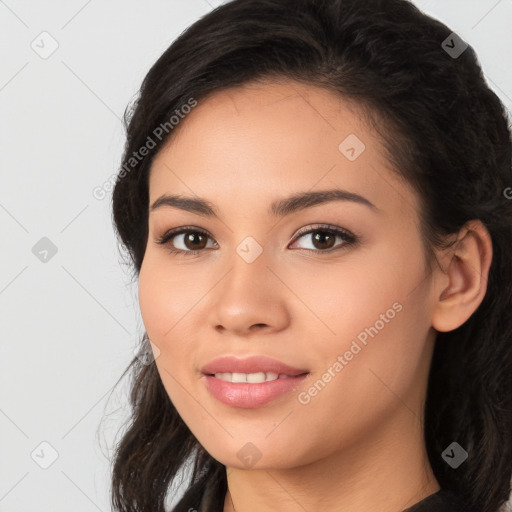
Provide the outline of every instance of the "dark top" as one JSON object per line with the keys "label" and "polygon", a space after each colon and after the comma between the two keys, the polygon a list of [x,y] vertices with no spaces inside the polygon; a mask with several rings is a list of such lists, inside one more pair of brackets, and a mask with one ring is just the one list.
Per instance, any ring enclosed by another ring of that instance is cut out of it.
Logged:
{"label": "dark top", "polygon": [[[450,491],[441,489],[435,493],[428,496],[419,502],[401,512],[470,512],[470,509],[465,505],[463,501]],[[208,490],[203,496],[199,510],[201,512],[205,512],[212,509],[212,504],[214,510],[218,508],[221,512],[224,501],[224,494],[218,498],[217,506],[213,505],[212,499],[213,497]]]}
{"label": "dark top", "polygon": [[428,496],[419,502],[404,510],[403,512],[466,512],[470,510],[455,494],[449,491],[441,489],[435,493]]}

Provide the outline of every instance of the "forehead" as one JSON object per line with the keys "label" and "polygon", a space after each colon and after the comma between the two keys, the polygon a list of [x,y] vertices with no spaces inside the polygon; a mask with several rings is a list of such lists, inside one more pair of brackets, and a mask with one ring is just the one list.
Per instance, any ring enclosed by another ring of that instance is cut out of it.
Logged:
{"label": "forehead", "polygon": [[[182,121],[153,162],[150,179],[150,202],[166,192],[207,197],[214,202],[226,199],[246,206],[290,193],[337,187],[363,195],[381,209],[395,201],[398,208],[408,208],[415,200],[411,190],[394,175],[386,158],[380,138],[363,122],[358,107],[334,93],[314,86],[289,81],[283,82],[254,83],[215,92],[202,100]],[[405,200],[409,205],[400,205]]]}

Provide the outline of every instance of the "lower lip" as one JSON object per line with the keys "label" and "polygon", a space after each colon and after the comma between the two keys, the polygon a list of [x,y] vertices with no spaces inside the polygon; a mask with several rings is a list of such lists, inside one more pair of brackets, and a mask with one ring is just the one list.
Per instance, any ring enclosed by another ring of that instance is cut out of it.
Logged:
{"label": "lower lip", "polygon": [[301,374],[303,375],[259,383],[234,383],[222,380],[210,375],[204,375],[205,384],[210,393],[221,402],[234,407],[247,408],[257,408],[265,405],[283,394],[293,390],[306,378],[308,374]]}

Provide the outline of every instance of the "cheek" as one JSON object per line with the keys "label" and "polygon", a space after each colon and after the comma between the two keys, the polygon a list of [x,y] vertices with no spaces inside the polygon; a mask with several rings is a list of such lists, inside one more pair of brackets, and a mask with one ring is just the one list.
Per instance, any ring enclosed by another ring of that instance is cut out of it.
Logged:
{"label": "cheek", "polygon": [[204,293],[204,287],[200,288],[186,285],[190,278],[185,271],[175,267],[171,268],[167,262],[162,260],[160,255],[149,252],[143,261],[139,275],[138,286],[138,296],[141,315],[148,336],[159,349],[159,354],[156,360],[158,369],[164,382],[168,381],[172,385],[172,376],[176,378],[181,382],[186,378],[194,358],[194,341],[198,335],[193,333],[197,327],[191,319],[195,319],[197,314],[194,307]]}
{"label": "cheek", "polygon": [[[355,439],[374,428],[391,415],[401,410],[413,409],[421,392],[421,383],[426,377],[425,373],[428,369],[426,362],[425,340],[429,327],[425,304],[425,294],[420,287],[410,293],[420,283],[423,276],[421,264],[415,264],[406,268],[397,262],[397,266],[391,268],[382,262],[368,267],[365,272],[354,271],[349,278],[339,281],[339,288],[323,306],[328,306],[330,317],[329,325],[337,335],[328,334],[323,337],[324,343],[317,342],[312,352],[317,357],[316,375],[304,393],[298,397],[299,408],[297,412],[304,422],[304,428],[314,432],[318,430],[335,445]],[[323,313],[327,317],[328,310],[324,308]]]}
{"label": "cheek", "polygon": [[187,341],[187,335],[182,331],[183,324],[178,321],[186,315],[186,305],[191,303],[184,296],[186,290],[173,283],[169,271],[150,256],[144,259],[139,276],[138,293],[140,310],[145,329],[149,338],[158,349],[158,353],[153,349],[157,368],[167,392],[173,401],[177,392],[174,385],[176,378],[179,382],[183,381],[183,361],[189,358],[188,350],[190,345]]}
{"label": "cheek", "polygon": [[163,327],[165,306],[163,301],[165,300],[163,287],[158,285],[158,272],[154,265],[151,264],[150,258],[145,257],[139,274],[138,285],[138,297],[141,315],[149,338],[155,341],[160,337],[158,334]]}
{"label": "cheek", "polygon": [[[358,251],[347,255],[338,262],[329,262],[325,264],[291,269],[281,274],[284,282],[288,283],[302,303],[300,318],[298,314],[295,320],[312,333],[316,332],[315,350],[319,350],[325,354],[339,350],[346,342],[376,323],[379,330],[388,325],[387,320],[393,321],[396,315],[396,309],[400,309],[408,299],[407,294],[421,281],[422,276],[419,264],[407,264],[404,254],[398,254],[386,247],[374,248],[370,251]],[[384,321],[380,316],[385,315]]]}
{"label": "cheek", "polygon": [[138,296],[141,315],[147,332],[150,339],[161,343],[171,339],[176,331],[175,326],[181,318],[185,316],[192,303],[197,302],[192,287],[185,286],[182,280],[183,272],[175,268],[170,268],[160,256],[149,253],[145,257],[139,274],[138,285]]}

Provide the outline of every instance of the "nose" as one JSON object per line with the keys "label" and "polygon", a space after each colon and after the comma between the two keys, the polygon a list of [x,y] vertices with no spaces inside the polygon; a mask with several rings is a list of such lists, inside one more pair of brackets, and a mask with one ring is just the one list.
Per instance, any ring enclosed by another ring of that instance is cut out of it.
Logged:
{"label": "nose", "polygon": [[209,304],[209,317],[211,324],[219,333],[230,334],[247,337],[256,334],[277,332],[287,327],[290,322],[290,312],[288,303],[290,292],[278,277],[279,272],[276,263],[272,264],[270,251],[264,251],[255,260],[249,263],[237,254],[231,259],[232,264],[230,268],[212,292]]}

